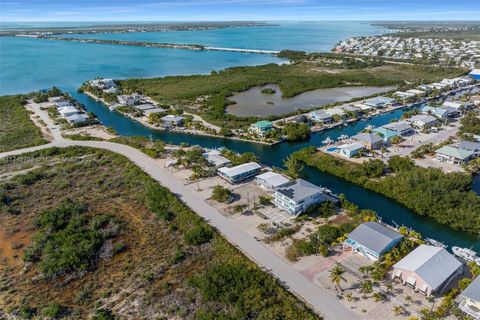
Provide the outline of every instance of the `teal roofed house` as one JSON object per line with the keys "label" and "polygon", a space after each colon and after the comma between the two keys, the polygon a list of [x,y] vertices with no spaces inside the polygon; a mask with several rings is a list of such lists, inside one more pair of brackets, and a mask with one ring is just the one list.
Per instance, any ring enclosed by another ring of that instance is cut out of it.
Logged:
{"label": "teal roofed house", "polygon": [[475,153],[471,151],[462,149],[452,146],[444,146],[436,151],[436,158],[438,161],[451,163],[456,164],[464,163],[470,161],[474,157]]}
{"label": "teal roofed house", "polygon": [[384,144],[390,144],[391,140],[395,137],[399,136],[398,132],[384,127],[374,128],[373,132],[379,135],[383,138]]}
{"label": "teal roofed house", "polygon": [[259,135],[263,137],[267,132],[273,129],[273,125],[272,122],[264,120],[262,120],[250,125],[250,131]]}

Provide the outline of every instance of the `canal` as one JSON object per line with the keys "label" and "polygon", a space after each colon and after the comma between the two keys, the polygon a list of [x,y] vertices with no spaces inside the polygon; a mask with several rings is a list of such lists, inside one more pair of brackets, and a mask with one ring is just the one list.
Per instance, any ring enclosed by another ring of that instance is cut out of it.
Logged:
{"label": "canal", "polygon": [[[217,148],[222,146],[237,152],[254,152],[259,158],[261,162],[270,166],[282,166],[283,160],[293,152],[308,146],[321,146],[323,141],[328,137],[335,139],[342,135],[352,136],[369,125],[378,127],[399,118],[405,110],[398,110],[380,115],[367,120],[313,134],[308,141],[296,142],[288,142],[270,146],[216,137],[199,136],[182,133],[159,131],[147,128],[135,121],[107,108],[84,94],[70,92],[74,98],[86,106],[87,110],[93,112],[103,124],[116,130],[120,135],[129,136],[143,136],[161,140],[167,143],[175,144],[186,143],[190,145],[197,145],[208,148]],[[399,225],[404,225],[414,229],[419,232],[425,237],[430,237],[451,246],[472,247],[475,251],[480,252],[480,240],[477,236],[453,229],[447,226],[439,224],[432,219],[418,215],[394,201],[381,195],[358,186],[339,178],[307,166],[305,170],[308,180],[315,184],[324,186],[339,194],[343,193],[351,201],[363,209],[371,209],[377,212],[384,222],[391,224],[394,222]]]}

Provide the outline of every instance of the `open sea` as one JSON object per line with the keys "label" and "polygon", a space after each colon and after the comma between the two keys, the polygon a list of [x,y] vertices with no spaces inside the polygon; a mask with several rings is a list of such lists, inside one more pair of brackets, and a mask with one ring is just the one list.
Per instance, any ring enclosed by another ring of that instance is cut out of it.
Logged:
{"label": "open sea", "polygon": [[[259,54],[212,51],[195,51],[109,45],[8,37],[0,37],[0,94],[9,94],[26,92],[56,86],[68,91],[77,89],[84,81],[97,77],[115,78],[152,77],[205,73],[234,66],[285,62],[274,56]],[[219,47],[276,50],[286,49],[312,51],[329,51],[339,40],[353,36],[380,34],[382,30],[365,22],[284,22],[271,26],[239,27],[209,30],[138,33],[67,35],[72,36],[106,39],[196,44]],[[55,23],[50,25],[43,23],[2,23],[0,29],[6,29],[22,27],[64,27],[85,26],[88,24]]]}

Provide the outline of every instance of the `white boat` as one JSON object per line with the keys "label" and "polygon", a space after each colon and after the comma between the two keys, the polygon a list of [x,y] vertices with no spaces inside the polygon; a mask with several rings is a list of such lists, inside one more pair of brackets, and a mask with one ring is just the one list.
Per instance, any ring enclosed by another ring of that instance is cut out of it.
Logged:
{"label": "white boat", "polygon": [[447,245],[443,244],[444,243],[438,241],[431,238],[425,238],[425,242],[428,244],[433,245],[431,246],[441,247],[445,249],[448,247]]}
{"label": "white boat", "polygon": [[326,139],[321,142],[324,144],[328,144],[326,145],[331,144],[334,142],[330,137],[328,137],[326,138]]}
{"label": "white boat", "polygon": [[340,136],[336,139],[340,141],[348,139],[349,137],[350,136],[344,134]]}
{"label": "white boat", "polygon": [[470,249],[453,246],[452,249],[453,254],[458,257],[468,262],[476,261],[476,260],[480,258],[478,257],[476,252]]}
{"label": "white boat", "polygon": [[376,127],[372,125],[367,125],[365,128],[366,130],[371,131]]}

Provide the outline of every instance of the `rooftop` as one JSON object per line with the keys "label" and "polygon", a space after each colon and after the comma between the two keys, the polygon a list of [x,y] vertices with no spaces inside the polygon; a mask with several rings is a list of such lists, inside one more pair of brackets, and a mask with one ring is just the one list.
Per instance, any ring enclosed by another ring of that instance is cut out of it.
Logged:
{"label": "rooftop", "polygon": [[446,155],[446,156],[461,160],[463,160],[467,159],[473,155],[473,152],[455,147],[451,146],[445,146],[440,148],[435,152],[438,154]]}
{"label": "rooftop", "polygon": [[367,133],[361,133],[352,137],[352,139],[359,141],[361,141],[372,144],[375,144],[383,141],[383,139],[379,136],[375,134]]}
{"label": "rooftop", "polygon": [[262,120],[250,125],[259,129],[264,129],[272,127],[272,122],[264,120]]}
{"label": "rooftop", "polygon": [[261,169],[261,165],[257,163],[253,162],[248,162],[250,163],[245,163],[237,166],[228,168],[226,167],[220,168],[218,171],[224,175],[227,176],[232,177],[248,172],[255,170]]}
{"label": "rooftop", "polygon": [[349,234],[349,238],[379,254],[389,247],[392,242],[403,238],[403,236],[396,232],[376,222],[366,222],[359,226]]}
{"label": "rooftop", "polygon": [[472,282],[461,294],[461,296],[480,302],[480,276],[477,276]]}
{"label": "rooftop", "polygon": [[307,198],[315,194],[324,192],[322,188],[302,179],[298,179],[287,183],[277,188],[276,191],[281,194],[292,200],[296,203],[298,203]]}
{"label": "rooftop", "polygon": [[267,172],[257,176],[256,179],[265,181],[268,185],[275,187],[279,187],[291,181],[279,173],[271,172]]}
{"label": "rooftop", "polygon": [[454,256],[447,252],[444,248],[426,245],[421,245],[393,266],[397,268],[416,273],[424,281],[434,290],[438,289],[452,274],[462,266],[462,263],[457,260]]}

